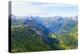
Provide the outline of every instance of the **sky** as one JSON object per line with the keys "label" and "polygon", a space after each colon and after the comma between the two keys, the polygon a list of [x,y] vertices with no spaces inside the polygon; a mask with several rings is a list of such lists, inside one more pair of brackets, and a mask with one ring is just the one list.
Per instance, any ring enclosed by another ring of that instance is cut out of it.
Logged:
{"label": "sky", "polygon": [[35,2],[12,2],[12,9],[11,7],[12,11],[12,15],[19,16],[73,16],[78,15],[78,7],[76,5],[64,4],[50,3],[41,3],[37,2],[39,3]]}

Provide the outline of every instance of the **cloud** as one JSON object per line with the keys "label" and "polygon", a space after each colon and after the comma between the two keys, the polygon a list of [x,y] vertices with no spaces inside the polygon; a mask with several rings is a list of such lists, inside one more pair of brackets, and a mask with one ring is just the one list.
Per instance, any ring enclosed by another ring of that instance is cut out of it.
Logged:
{"label": "cloud", "polygon": [[[60,15],[73,15],[74,13],[74,16],[77,12],[77,9],[75,5],[70,5],[62,4],[58,4],[46,3],[42,3],[28,2],[12,2],[12,13],[13,15],[22,16],[32,15],[35,16],[35,15],[40,16],[49,16]],[[64,13],[65,13],[66,14],[64,14]]]}

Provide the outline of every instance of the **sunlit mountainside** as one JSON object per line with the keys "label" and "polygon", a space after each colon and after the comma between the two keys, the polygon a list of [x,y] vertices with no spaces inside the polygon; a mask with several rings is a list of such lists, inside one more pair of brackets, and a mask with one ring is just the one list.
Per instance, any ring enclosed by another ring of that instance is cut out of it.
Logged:
{"label": "sunlit mountainside", "polygon": [[11,38],[12,44],[11,48],[12,50],[10,51],[15,52],[35,51],[50,50],[57,50],[70,49],[74,49],[78,47],[77,44],[78,46],[78,37],[77,39],[78,33],[77,35],[78,30],[77,26],[78,22],[78,16],[72,16],[68,17],[58,16],[50,17],[49,15],[49,17],[33,16],[24,16],[20,17],[12,15],[10,16],[11,20]]}

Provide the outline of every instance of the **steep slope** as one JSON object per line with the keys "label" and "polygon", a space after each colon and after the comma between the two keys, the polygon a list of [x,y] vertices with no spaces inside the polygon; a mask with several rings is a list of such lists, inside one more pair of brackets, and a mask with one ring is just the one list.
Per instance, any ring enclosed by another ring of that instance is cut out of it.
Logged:
{"label": "steep slope", "polygon": [[39,51],[52,50],[52,48],[50,48],[50,46],[44,42],[42,38],[36,33],[31,29],[26,27],[26,29],[23,25],[19,27],[11,27],[11,48],[12,50],[10,51],[15,52],[21,52],[34,51]]}
{"label": "steep slope", "polygon": [[[42,25],[50,31],[50,32],[55,33],[61,34],[65,32],[69,32],[71,29],[72,28],[77,24],[77,17],[71,17],[73,18],[65,17],[58,16],[52,17],[33,17],[31,16],[32,19],[36,22]],[[55,29],[54,30],[54,28],[55,28]]]}

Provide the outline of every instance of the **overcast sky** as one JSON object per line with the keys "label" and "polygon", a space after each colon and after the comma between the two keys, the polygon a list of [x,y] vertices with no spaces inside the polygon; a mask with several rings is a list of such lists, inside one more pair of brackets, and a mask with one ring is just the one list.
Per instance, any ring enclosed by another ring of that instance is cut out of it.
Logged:
{"label": "overcast sky", "polygon": [[71,5],[67,4],[69,5],[65,4],[56,4],[52,3],[54,4],[50,3],[43,3],[29,2],[12,2],[12,14],[18,16],[30,16],[28,15],[35,16],[73,16],[78,15],[78,7],[75,5]]}

